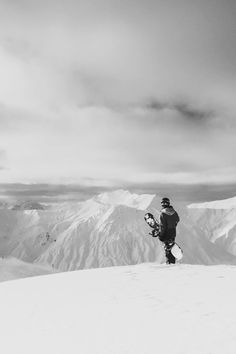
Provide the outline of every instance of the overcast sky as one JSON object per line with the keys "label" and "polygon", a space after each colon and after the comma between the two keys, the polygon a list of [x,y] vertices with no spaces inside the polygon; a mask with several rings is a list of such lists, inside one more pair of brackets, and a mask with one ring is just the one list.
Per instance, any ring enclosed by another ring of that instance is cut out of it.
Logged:
{"label": "overcast sky", "polygon": [[119,185],[120,181],[142,185],[149,183],[178,183],[182,184],[213,183],[232,184],[236,179],[236,119],[236,0],[123,0],[90,1],[68,0],[0,0],[0,182],[51,183],[78,183],[90,186],[108,186]]}

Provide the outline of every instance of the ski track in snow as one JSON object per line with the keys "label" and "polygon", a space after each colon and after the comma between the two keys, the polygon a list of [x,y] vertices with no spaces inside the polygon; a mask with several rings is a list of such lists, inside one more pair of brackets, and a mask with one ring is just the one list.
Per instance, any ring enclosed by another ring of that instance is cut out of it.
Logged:
{"label": "ski track in snow", "polygon": [[209,266],[177,265],[169,266],[150,263],[140,265],[76,271],[0,283],[0,311],[1,315],[0,328],[2,354],[40,354],[44,353],[71,354],[77,353],[90,354],[155,354],[159,353],[178,354],[235,354],[236,342],[236,309],[235,305],[236,283],[236,266]]}

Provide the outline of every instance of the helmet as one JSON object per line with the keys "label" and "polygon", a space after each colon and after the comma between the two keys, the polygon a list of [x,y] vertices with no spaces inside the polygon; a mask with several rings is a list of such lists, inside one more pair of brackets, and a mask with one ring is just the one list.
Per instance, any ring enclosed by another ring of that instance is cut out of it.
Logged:
{"label": "helmet", "polygon": [[164,206],[169,206],[170,205],[170,201],[169,198],[165,197],[163,199],[162,197],[161,204]]}

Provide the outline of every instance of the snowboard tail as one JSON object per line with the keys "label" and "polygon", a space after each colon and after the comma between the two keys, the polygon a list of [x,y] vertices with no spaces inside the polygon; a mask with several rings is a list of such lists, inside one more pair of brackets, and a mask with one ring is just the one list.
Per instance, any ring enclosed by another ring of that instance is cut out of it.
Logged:
{"label": "snowboard tail", "polygon": [[183,258],[183,251],[180,247],[175,241],[172,246],[170,252],[171,250],[172,255],[176,258],[175,259],[179,261],[180,260]]}

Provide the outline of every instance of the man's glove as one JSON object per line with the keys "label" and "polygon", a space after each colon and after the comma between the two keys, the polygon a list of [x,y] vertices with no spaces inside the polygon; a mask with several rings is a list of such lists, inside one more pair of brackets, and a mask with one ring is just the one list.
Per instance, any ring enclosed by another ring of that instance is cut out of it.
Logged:
{"label": "man's glove", "polygon": [[158,231],[160,230],[155,229],[154,230],[153,229],[151,233],[148,233],[153,237],[159,237],[160,232]]}

